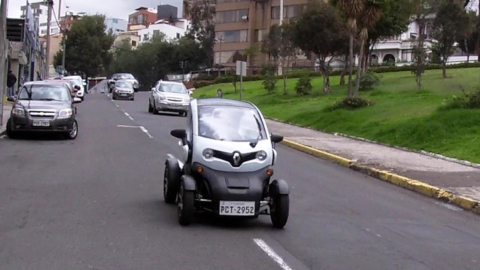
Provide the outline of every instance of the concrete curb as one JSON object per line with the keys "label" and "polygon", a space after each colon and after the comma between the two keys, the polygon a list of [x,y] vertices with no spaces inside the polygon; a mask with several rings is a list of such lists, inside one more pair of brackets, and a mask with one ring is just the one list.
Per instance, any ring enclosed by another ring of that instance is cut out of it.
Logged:
{"label": "concrete curb", "polygon": [[475,168],[480,169],[480,164],[471,162],[466,160],[462,160],[441,155],[423,150],[416,150],[404,147],[397,146],[366,139],[341,133],[335,132],[327,132],[319,130],[314,129],[310,127],[304,126],[299,125],[294,123],[288,122],[273,118],[267,118],[267,119],[278,122],[298,127],[320,132],[336,136],[342,137],[359,141],[371,143],[396,149],[423,155],[452,162],[463,165]]}
{"label": "concrete curb", "polygon": [[354,161],[320,150],[301,144],[285,139],[280,143],[289,147],[314,156],[332,161],[340,165],[384,181],[435,199],[445,203],[453,204],[461,208],[474,213],[480,215],[480,202],[470,198],[458,195],[438,187],[416,180],[405,177],[385,171],[361,165],[359,165]]}

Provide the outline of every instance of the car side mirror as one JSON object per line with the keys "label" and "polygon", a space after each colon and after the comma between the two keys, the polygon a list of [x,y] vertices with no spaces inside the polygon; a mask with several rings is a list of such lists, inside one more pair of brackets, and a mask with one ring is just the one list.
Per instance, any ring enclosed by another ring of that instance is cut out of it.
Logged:
{"label": "car side mirror", "polygon": [[186,135],[186,130],[184,129],[174,129],[173,131],[172,129],[170,133],[171,135],[172,136],[182,140],[185,139],[187,134]]}
{"label": "car side mirror", "polygon": [[81,103],[82,101],[80,98],[76,97],[75,98],[74,96],[73,101],[74,104]]}
{"label": "car side mirror", "polygon": [[273,134],[272,133],[270,137],[272,142],[277,143],[281,143],[279,142],[283,141],[284,137],[280,135]]}
{"label": "car side mirror", "polygon": [[154,92],[155,90],[154,86],[152,89],[151,87],[151,91]]}
{"label": "car side mirror", "polygon": [[15,98],[11,96],[9,96],[8,98],[7,96],[7,101],[12,102],[16,101],[15,100]]}

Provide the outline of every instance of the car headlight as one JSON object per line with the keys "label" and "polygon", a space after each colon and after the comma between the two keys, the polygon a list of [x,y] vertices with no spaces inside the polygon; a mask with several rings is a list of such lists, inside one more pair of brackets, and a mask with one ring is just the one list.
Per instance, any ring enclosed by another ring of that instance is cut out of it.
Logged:
{"label": "car headlight", "polygon": [[160,100],[164,100],[167,98],[163,95],[158,95],[157,99]]}
{"label": "car headlight", "polygon": [[202,155],[207,159],[208,159],[213,157],[213,151],[212,149],[208,149],[208,148],[204,150],[203,151]]}
{"label": "car headlight", "polygon": [[267,153],[264,151],[260,151],[256,153],[256,158],[259,160],[265,160],[267,157]]}
{"label": "car headlight", "polygon": [[15,107],[14,109],[13,107],[12,114],[13,114],[17,116],[25,116],[25,111],[24,109]]}
{"label": "car headlight", "polygon": [[67,118],[71,117],[73,113],[72,109],[63,109],[59,111],[58,118]]}
{"label": "car headlight", "polygon": [[118,93],[120,91],[117,89],[115,89],[115,92]]}

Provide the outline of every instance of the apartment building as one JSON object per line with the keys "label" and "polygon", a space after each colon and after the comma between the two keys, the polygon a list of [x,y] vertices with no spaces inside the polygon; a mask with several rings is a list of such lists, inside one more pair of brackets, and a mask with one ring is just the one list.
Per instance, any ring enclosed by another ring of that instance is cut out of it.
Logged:
{"label": "apartment building", "polygon": [[[242,54],[248,48],[256,43],[260,43],[268,32],[271,25],[280,23],[280,0],[258,0],[254,1],[248,0],[217,0],[216,5],[216,18],[215,31],[216,43],[214,46],[214,65],[234,66],[234,56],[238,53]],[[308,0],[284,0],[284,9],[283,13],[284,21],[300,15]],[[259,54],[254,61],[254,66],[259,66],[269,61],[267,55]],[[299,59],[294,65],[310,65],[310,61],[304,57]]]}
{"label": "apartment building", "polygon": [[138,8],[134,10],[136,10],[135,12],[130,14],[128,20],[127,31],[137,30],[146,28],[151,24],[156,22],[157,20],[157,10],[153,8],[141,7]]}

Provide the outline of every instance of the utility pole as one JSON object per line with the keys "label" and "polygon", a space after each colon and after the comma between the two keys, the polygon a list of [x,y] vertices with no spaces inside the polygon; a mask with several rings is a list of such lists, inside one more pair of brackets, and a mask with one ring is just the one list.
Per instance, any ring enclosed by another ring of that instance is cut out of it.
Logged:
{"label": "utility pole", "polygon": [[50,63],[50,47],[51,43],[50,36],[51,24],[53,8],[53,0],[45,0],[45,3],[46,1],[48,7],[47,24],[46,52],[46,59],[45,63],[46,67],[46,74],[45,76],[48,80],[50,69],[49,70]]}
{"label": "utility pole", "polygon": [[[279,10],[280,15],[279,26],[281,27],[283,23],[284,11],[284,0],[280,0],[280,12]],[[280,54],[280,63],[278,67],[278,75],[283,75],[283,58]],[[283,37],[282,32],[280,33],[281,37]]]}
{"label": "utility pole", "polygon": [[6,84],[7,68],[8,67],[6,59],[6,55],[8,51],[7,49],[6,28],[6,20],[7,14],[8,0],[1,0],[0,9],[0,66],[0,126],[4,126],[3,118],[4,92],[6,88]]}

